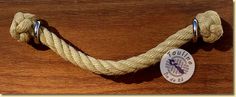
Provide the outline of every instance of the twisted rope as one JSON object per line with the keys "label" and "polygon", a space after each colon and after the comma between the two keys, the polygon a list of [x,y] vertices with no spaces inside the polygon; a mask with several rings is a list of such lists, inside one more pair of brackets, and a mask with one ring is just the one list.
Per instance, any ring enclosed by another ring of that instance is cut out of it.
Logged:
{"label": "twisted rope", "polygon": [[[160,61],[161,57],[170,49],[177,48],[191,40],[193,37],[193,29],[192,25],[190,25],[178,31],[174,34],[170,36],[163,42],[151,49],[145,53],[129,58],[125,60],[116,61],[108,60],[97,59],[87,55],[80,51],[78,51],[56,35],[52,32],[50,32],[47,28],[43,27],[40,28],[40,42],[47,46],[63,58],[84,69],[86,69],[98,74],[111,75],[121,75],[137,71],[144,68],[148,67]],[[209,10],[203,13],[199,13],[196,17],[199,23],[199,29],[200,34],[203,38],[204,41],[208,43],[212,43],[219,39],[222,36],[223,32],[219,15],[214,11]],[[33,26],[35,24],[36,16],[29,13],[25,13],[19,12],[15,14],[15,15],[10,28],[10,32],[11,36],[21,42],[27,42],[34,37],[34,33]]]}

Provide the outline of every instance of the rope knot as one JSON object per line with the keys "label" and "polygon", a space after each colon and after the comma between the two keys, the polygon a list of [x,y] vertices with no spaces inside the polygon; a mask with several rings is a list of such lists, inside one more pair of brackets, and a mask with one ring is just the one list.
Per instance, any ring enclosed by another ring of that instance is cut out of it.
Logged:
{"label": "rope knot", "polygon": [[21,42],[27,42],[32,38],[34,34],[33,35],[34,31],[33,28],[34,20],[36,19],[34,15],[29,13],[25,13],[19,12],[17,13],[16,13],[12,22],[10,29],[10,33],[13,38],[16,39]]}
{"label": "rope knot", "polygon": [[203,13],[198,14],[196,17],[199,23],[200,33],[203,38],[204,41],[208,43],[212,43],[218,40],[223,34],[223,29],[221,24],[221,20],[218,14],[214,11],[210,11],[212,10],[208,11],[207,11]]}

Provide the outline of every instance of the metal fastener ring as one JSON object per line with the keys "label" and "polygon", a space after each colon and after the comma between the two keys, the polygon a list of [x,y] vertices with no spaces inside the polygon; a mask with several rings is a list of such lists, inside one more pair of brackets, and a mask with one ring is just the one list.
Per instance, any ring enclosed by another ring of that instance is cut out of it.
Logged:
{"label": "metal fastener ring", "polygon": [[194,18],[193,21],[192,26],[193,24],[193,33],[194,37],[193,38],[193,42],[197,42],[198,36],[198,26],[199,28],[198,22],[196,18]]}
{"label": "metal fastener ring", "polygon": [[36,20],[35,22],[34,29],[34,33],[35,41],[39,43],[39,31],[41,23],[40,21]]}

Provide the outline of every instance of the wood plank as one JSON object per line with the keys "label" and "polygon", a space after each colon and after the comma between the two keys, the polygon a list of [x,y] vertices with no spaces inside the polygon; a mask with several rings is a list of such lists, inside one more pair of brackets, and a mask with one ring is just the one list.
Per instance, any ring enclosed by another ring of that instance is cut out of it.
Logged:
{"label": "wood plank", "polygon": [[[0,93],[5,94],[45,94],[112,94],[201,94],[233,94],[233,34],[232,30],[233,10],[233,3],[229,0],[144,0],[62,0],[58,1],[50,0],[24,1],[26,0],[6,0],[0,2],[0,45],[0,72]],[[10,36],[9,29],[11,22],[15,13],[19,11],[34,13],[39,17],[47,21],[49,25],[55,28],[59,34],[83,51],[92,56],[97,58],[117,60],[124,59],[143,53],[152,48],[174,33],[178,30],[191,24],[193,17],[198,13],[207,11],[208,10],[214,10],[218,12],[222,19],[224,34],[222,38],[214,44],[210,44],[199,41],[195,44],[190,42],[181,47],[192,54],[196,62],[196,67],[194,75],[187,83],[179,85],[172,84],[166,81],[162,76],[159,69],[159,63],[149,68],[140,71],[134,74],[129,74],[122,76],[112,76],[112,77],[97,75],[73,65],[73,64],[64,60],[50,50],[44,47],[36,47],[23,43],[19,43]]]}

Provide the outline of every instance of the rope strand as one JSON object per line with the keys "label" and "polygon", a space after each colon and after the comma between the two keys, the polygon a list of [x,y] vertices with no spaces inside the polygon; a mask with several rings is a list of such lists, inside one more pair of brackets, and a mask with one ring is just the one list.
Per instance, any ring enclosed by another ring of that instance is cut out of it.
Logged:
{"label": "rope strand", "polygon": [[[121,75],[137,71],[144,68],[148,67],[160,61],[161,57],[170,49],[177,48],[190,41],[193,37],[193,29],[192,25],[190,25],[178,31],[174,34],[170,36],[163,42],[151,49],[145,53],[123,60],[116,61],[108,60],[97,59],[87,55],[80,51],[78,51],[67,43],[62,39],[61,39],[55,34],[44,27],[41,27],[40,34],[40,42],[47,46],[59,55],[64,59],[69,61],[74,64],[84,69],[86,69],[98,74],[109,75]],[[203,38],[204,41],[208,43],[212,43],[219,39],[223,35],[223,31],[220,18],[218,14],[214,11],[209,10],[203,13],[199,13],[196,17],[199,22],[200,34]],[[33,26],[35,24],[36,16],[29,13],[25,13],[19,12],[15,14],[15,15],[10,28],[10,32],[11,36],[21,42],[27,42],[34,37],[34,33]]]}

